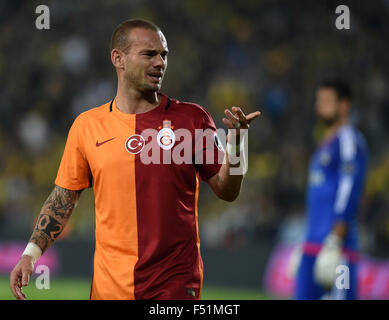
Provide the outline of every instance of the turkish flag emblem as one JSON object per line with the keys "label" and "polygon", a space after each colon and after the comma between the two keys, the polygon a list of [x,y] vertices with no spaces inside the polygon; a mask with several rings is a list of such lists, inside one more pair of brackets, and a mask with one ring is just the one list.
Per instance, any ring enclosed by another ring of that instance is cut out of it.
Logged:
{"label": "turkish flag emblem", "polygon": [[126,140],[125,147],[128,152],[132,154],[137,154],[141,152],[145,145],[145,141],[143,137],[141,135],[135,134],[131,136]]}

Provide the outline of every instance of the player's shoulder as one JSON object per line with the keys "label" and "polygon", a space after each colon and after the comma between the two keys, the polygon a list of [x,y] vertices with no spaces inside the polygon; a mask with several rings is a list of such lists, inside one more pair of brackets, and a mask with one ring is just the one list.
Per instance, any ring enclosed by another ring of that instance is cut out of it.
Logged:
{"label": "player's shoulder", "polygon": [[170,97],[171,104],[174,105],[175,110],[184,114],[195,118],[201,118],[199,119],[207,118],[205,119],[211,118],[211,116],[209,112],[206,108],[201,105],[197,103],[185,101],[181,101],[177,99],[171,98]]}
{"label": "player's shoulder", "polygon": [[106,117],[107,112],[108,112],[111,101],[110,101],[96,107],[92,107],[89,109],[79,114],[74,121],[74,123],[81,125],[81,124],[90,123],[96,120],[99,120],[105,117]]}
{"label": "player's shoulder", "polygon": [[367,148],[366,140],[363,134],[359,129],[354,126],[350,124],[346,124],[340,128],[337,135],[339,147],[340,154],[345,158],[350,158],[354,157],[356,153],[365,152]]}
{"label": "player's shoulder", "polygon": [[340,128],[338,135],[338,138],[344,140],[349,143],[359,144],[363,143],[365,145],[366,141],[364,134],[355,126],[350,124],[346,124]]}

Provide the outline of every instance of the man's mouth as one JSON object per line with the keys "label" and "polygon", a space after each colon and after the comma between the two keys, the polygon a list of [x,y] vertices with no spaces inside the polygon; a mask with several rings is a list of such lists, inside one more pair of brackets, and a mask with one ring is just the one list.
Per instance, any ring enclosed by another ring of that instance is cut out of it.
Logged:
{"label": "man's mouth", "polygon": [[153,73],[148,73],[148,76],[155,82],[160,82],[162,78],[162,75],[164,75],[160,72],[151,72]]}

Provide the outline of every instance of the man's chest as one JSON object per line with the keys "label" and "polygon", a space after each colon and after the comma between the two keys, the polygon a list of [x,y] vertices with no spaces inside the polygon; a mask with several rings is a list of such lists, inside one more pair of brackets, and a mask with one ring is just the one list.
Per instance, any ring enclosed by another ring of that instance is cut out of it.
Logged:
{"label": "man's chest", "polygon": [[338,153],[334,144],[329,144],[329,145],[319,148],[315,153],[312,158],[310,166],[309,179],[310,185],[318,187],[331,183],[331,181],[337,179],[339,163],[339,157]]}
{"label": "man's chest", "polygon": [[86,157],[92,172],[95,175],[102,172],[109,173],[113,171],[127,170],[131,166],[169,165],[173,168],[178,167],[182,169],[181,164],[192,165],[193,156],[195,151],[195,134],[196,130],[195,125],[192,121],[185,121],[178,119],[160,116],[159,118],[147,119],[132,119],[124,121],[120,119],[109,119],[112,121],[104,121],[90,125],[82,138]]}

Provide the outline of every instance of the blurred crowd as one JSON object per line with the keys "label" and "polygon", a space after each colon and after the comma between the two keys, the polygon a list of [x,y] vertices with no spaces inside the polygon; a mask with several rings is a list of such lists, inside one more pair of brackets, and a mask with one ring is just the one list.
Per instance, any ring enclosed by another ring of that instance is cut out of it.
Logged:
{"label": "blurred crowd", "polygon": [[[240,198],[232,204],[217,199],[206,185],[202,186],[199,207],[201,235],[205,245],[217,247],[238,247],[256,241],[284,239],[292,241],[302,235],[307,168],[310,156],[315,147],[317,128],[314,111],[315,86],[324,78],[335,75],[350,81],[354,94],[352,121],[366,137],[370,152],[366,190],[359,214],[365,252],[374,255],[385,255],[385,248],[389,243],[389,80],[388,42],[389,36],[389,1],[341,1],[349,6],[351,14],[351,30],[337,30],[335,25],[337,1],[232,0],[228,1],[188,0],[143,0],[77,1],[73,0],[23,1],[9,0],[0,2],[0,234],[2,238],[21,238],[27,240],[35,218],[52,188],[70,126],[79,113],[110,101],[116,92],[116,76],[109,57],[109,42],[112,31],[123,20],[137,17],[150,20],[159,25],[167,38],[169,47],[169,64],[162,91],[171,97],[200,104],[209,110],[219,128],[224,127],[221,121],[224,107],[241,106],[247,112],[259,110],[263,113],[249,131],[249,169]],[[70,223],[66,236],[89,238],[94,234],[93,193],[89,190],[84,193]],[[36,30],[35,25],[35,7],[45,3],[50,9],[50,30]]]}

